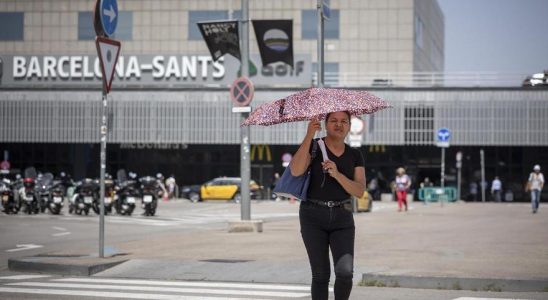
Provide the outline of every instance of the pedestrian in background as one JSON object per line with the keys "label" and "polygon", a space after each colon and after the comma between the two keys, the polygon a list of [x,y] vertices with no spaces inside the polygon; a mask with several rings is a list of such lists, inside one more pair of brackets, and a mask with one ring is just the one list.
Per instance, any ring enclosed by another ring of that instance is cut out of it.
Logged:
{"label": "pedestrian in background", "polygon": [[420,183],[420,188],[425,188],[434,186],[432,185],[434,184],[430,181],[429,177],[425,177],[423,181],[423,182]]}
{"label": "pedestrian in background", "polygon": [[532,208],[532,213],[536,213],[538,210],[540,201],[540,197],[544,184],[544,176],[540,171],[541,169],[539,165],[535,165],[532,173],[530,173],[527,186],[526,191],[530,191]]}
{"label": "pedestrian in background", "polygon": [[478,185],[476,181],[472,180],[469,184],[469,201],[474,201],[474,202],[478,200]]}
{"label": "pedestrian in background", "polygon": [[493,197],[494,201],[499,202],[501,201],[502,187],[502,183],[497,175],[495,177],[491,184],[491,193]]}
{"label": "pedestrian in background", "polygon": [[397,175],[395,180],[396,196],[398,203],[398,211],[401,212],[403,206],[405,207],[405,211],[409,210],[408,209],[407,198],[407,193],[411,185],[411,180],[409,176],[405,174],[405,170],[402,166],[396,170]]}
{"label": "pedestrian in background", "polygon": [[352,211],[351,196],[361,197],[365,189],[365,174],[364,161],[360,151],[345,144],[344,141],[350,130],[350,114],[346,112],[336,112],[327,114],[325,124],[327,136],[322,139],[326,147],[327,160],[323,161],[323,155],[317,155],[312,159],[311,152],[314,141],[315,132],[321,130],[321,122],[313,120],[309,122],[305,138],[290,163],[290,169],[293,176],[299,176],[305,173],[309,167],[311,171],[309,187],[306,200],[301,201],[299,213],[302,238],[308,254],[312,275],[311,294],[313,300],[327,300],[329,293],[328,289],[331,271],[329,252],[331,250],[336,278],[334,286],[335,299],[339,300],[348,299],[352,289],[355,230],[355,226]]}

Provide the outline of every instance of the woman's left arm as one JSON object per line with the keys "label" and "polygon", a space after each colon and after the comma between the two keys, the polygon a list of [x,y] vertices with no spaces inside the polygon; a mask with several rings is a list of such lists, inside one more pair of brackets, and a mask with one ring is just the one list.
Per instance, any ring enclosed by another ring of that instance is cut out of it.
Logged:
{"label": "woman's left arm", "polygon": [[365,172],[365,168],[360,166],[354,168],[354,180],[349,179],[343,174],[339,172],[335,168],[334,172],[330,173],[333,178],[343,187],[345,191],[352,195],[357,197],[361,197],[365,190],[366,181]]}

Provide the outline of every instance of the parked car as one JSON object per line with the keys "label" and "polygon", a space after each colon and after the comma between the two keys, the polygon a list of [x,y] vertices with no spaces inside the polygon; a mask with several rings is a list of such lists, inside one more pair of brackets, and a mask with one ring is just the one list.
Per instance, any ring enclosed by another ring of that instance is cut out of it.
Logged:
{"label": "parked car", "polygon": [[543,73],[537,73],[530,76],[527,76],[525,80],[522,83],[522,87],[527,87],[548,86],[548,70]]}
{"label": "parked car", "polygon": [[[237,177],[218,177],[207,182],[201,185],[197,185],[183,186],[181,189],[181,196],[195,202],[206,200],[232,200],[238,204],[241,200],[241,178]],[[261,188],[256,181],[252,180],[250,182],[250,195],[251,199],[261,199]]]}

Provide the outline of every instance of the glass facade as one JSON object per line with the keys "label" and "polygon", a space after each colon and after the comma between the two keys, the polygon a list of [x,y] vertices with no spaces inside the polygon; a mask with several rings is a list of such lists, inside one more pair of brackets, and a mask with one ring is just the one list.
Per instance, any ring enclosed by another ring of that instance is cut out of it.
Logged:
{"label": "glass facade", "polygon": [[[317,10],[303,10],[301,14],[302,20],[302,24],[301,33],[302,39],[317,39],[317,31],[318,27],[317,22]],[[331,18],[324,20],[324,39],[339,39],[340,33],[340,15],[339,10],[331,10]]]}
{"label": "glass facade", "polygon": [[20,41],[24,40],[24,12],[0,12],[0,41]]}
{"label": "glass facade", "polygon": [[[119,40],[132,40],[133,36],[133,12],[125,11],[119,11],[119,18],[115,34],[112,38]],[[78,12],[78,40],[95,40],[96,34],[93,25],[93,12]]]}

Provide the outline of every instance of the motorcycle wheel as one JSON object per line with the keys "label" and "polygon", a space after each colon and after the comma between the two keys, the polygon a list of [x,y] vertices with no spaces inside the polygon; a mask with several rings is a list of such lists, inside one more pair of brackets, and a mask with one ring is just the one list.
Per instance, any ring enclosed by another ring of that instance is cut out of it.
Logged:
{"label": "motorcycle wheel", "polygon": [[74,208],[72,204],[70,204],[69,207],[69,214],[72,214],[74,212]]}
{"label": "motorcycle wheel", "polygon": [[86,216],[89,215],[89,207],[85,207],[87,208],[84,208],[84,212]]}
{"label": "motorcycle wheel", "polygon": [[126,212],[128,216],[131,216],[133,212],[135,207],[134,206],[130,206],[127,211],[128,212]]}
{"label": "motorcycle wheel", "polygon": [[50,212],[55,215],[61,214],[60,213],[60,209],[61,211],[60,207],[55,206],[55,208],[53,208],[49,207]]}

